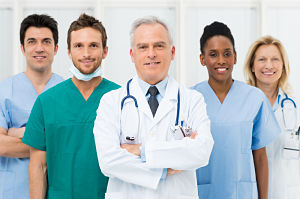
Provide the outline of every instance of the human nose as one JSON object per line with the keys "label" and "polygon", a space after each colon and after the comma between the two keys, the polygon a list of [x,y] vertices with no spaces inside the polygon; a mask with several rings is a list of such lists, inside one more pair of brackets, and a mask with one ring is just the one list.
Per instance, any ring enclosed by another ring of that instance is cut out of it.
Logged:
{"label": "human nose", "polygon": [[148,51],[148,56],[150,59],[154,59],[156,56],[156,52],[154,48],[152,47],[150,47]]}
{"label": "human nose", "polygon": [[89,49],[87,48],[83,48],[83,52],[82,53],[84,57],[89,57]]}
{"label": "human nose", "polygon": [[225,59],[221,54],[219,57],[218,55],[218,60],[217,60],[219,65],[224,65],[225,63]]}
{"label": "human nose", "polygon": [[266,69],[270,69],[273,68],[273,64],[272,64],[271,60],[267,60],[266,63],[265,67]]}
{"label": "human nose", "polygon": [[35,50],[37,53],[41,53],[44,52],[44,47],[42,43],[40,42],[38,42],[36,46]]}

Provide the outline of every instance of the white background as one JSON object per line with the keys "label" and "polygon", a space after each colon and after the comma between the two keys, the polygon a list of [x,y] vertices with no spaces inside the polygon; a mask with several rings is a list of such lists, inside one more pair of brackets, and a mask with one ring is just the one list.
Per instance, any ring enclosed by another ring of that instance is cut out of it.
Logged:
{"label": "white background", "polygon": [[35,0],[0,0],[0,61],[0,80],[25,70],[25,62],[20,50],[19,33],[20,22],[28,15],[32,13],[41,13],[48,14],[56,19],[59,25],[59,50],[53,65],[53,71],[67,78],[71,76],[68,70],[71,63],[67,55],[67,46],[66,41],[67,31],[71,22],[77,19],[81,12],[85,12],[94,16],[102,21],[107,31],[109,52],[108,56],[103,62],[103,66],[105,77],[118,83],[122,84],[136,73],[129,55],[130,44],[129,39],[129,30],[134,19],[149,15],[155,15],[166,21],[171,30],[176,50],[176,56],[169,73],[181,83],[189,87],[208,78],[206,68],[201,66],[199,60],[199,40],[205,25],[209,24],[216,20],[226,23],[230,28],[235,39],[238,61],[234,69],[233,78],[244,81],[243,70],[244,58],[250,44],[263,35],[269,34],[282,41],[289,55],[291,70],[290,82],[293,87],[295,96],[300,100],[300,80],[297,75],[300,74],[300,58],[298,54],[300,41],[300,3],[296,0],[278,0],[274,1],[268,0],[228,0],[224,1],[218,0],[94,0],[45,0],[41,1]]}

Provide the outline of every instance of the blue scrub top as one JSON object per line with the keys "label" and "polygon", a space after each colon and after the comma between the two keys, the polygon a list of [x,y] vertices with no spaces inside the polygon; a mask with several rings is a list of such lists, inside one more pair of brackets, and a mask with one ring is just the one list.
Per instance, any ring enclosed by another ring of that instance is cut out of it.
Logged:
{"label": "blue scrub top", "polygon": [[[0,126],[7,130],[12,127],[17,128],[26,126],[27,121],[34,103],[38,95],[31,82],[23,72],[5,80],[0,83]],[[29,198],[28,177],[28,168],[29,158],[16,158],[0,157],[0,199],[17,199],[21,198],[24,199]],[[63,81],[64,79],[54,73],[51,78],[48,82],[43,91],[44,91]]]}
{"label": "blue scrub top", "polygon": [[213,90],[210,86],[207,81],[197,84],[193,88],[203,94],[207,107],[207,113],[211,122],[211,132],[215,142],[213,150],[211,154],[209,164],[197,170],[197,180],[199,199],[258,199],[258,195],[254,163],[253,159],[252,150],[256,150],[264,147],[278,136],[280,132],[280,128],[276,120],[269,102],[263,92],[256,88],[239,81],[235,80],[232,85],[223,103],[221,103]]}

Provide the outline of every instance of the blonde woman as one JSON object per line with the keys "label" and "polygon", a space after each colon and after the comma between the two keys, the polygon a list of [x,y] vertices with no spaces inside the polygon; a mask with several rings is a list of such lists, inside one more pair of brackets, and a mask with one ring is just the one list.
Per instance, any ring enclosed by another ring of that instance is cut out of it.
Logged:
{"label": "blonde woman", "polygon": [[[295,100],[290,95],[290,87],[288,83],[288,79],[290,70],[288,58],[287,54],[281,42],[278,40],[270,36],[264,36],[257,40],[250,47],[246,59],[244,69],[246,80],[248,84],[258,87],[265,93],[271,104],[277,120],[279,123],[283,133],[273,142],[267,146],[267,152],[269,167],[269,199],[293,199],[300,198],[300,168],[299,151],[299,136],[295,135],[296,130],[299,125],[297,119],[297,112]],[[294,146],[296,142],[298,146]]]}

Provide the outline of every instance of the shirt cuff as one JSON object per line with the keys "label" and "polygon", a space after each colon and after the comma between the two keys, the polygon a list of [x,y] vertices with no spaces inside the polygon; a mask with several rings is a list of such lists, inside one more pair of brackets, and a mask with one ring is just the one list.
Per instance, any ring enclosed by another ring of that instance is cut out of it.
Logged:
{"label": "shirt cuff", "polygon": [[160,179],[161,180],[165,180],[167,176],[167,168],[164,168],[162,174],[162,175]]}
{"label": "shirt cuff", "polygon": [[146,162],[145,148],[145,145],[142,144],[140,147],[140,154],[141,160],[142,162]]}

